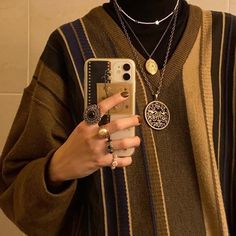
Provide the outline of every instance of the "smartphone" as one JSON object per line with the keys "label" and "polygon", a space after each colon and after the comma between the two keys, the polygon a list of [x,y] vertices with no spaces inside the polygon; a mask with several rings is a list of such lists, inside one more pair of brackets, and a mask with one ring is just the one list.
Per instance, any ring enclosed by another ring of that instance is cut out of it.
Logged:
{"label": "smartphone", "polygon": [[[129,96],[127,100],[111,109],[108,113],[109,121],[123,118],[128,117],[135,114],[135,97],[136,83],[135,76],[136,72],[135,68],[135,64],[133,60],[124,58],[92,58],[85,61],[84,71],[85,69],[84,91],[85,99],[84,97],[85,106],[85,110],[88,105],[98,103],[102,100],[116,93],[119,93],[123,91],[129,91]],[[136,136],[135,135],[135,127],[134,127],[111,134],[111,139],[114,140],[132,137]],[[134,152],[134,148],[130,148],[128,149],[115,151],[118,156],[131,156]]]}

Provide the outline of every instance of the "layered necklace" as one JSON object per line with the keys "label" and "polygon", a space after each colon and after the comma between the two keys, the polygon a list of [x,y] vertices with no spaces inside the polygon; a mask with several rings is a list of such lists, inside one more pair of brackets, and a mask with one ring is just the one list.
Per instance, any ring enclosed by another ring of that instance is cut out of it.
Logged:
{"label": "layered necklace", "polygon": [[[116,12],[120,22],[123,30],[130,46],[135,59],[136,60],[141,73],[153,97],[153,101],[149,102],[146,106],[144,112],[144,116],[147,123],[151,128],[157,130],[161,130],[165,129],[168,125],[170,121],[170,113],[168,107],[163,102],[159,101],[159,97],[161,90],[165,73],[166,68],[171,48],[176,27],[178,13],[179,7],[179,0],[178,0],[177,5],[174,11],[171,15],[174,15],[170,21],[169,25],[167,26],[167,30],[163,33],[166,34],[172,22],[172,27],[168,44],[164,62],[163,67],[161,71],[159,83],[157,87],[158,88],[154,88],[148,79],[145,71],[143,66],[142,66],[136,51],[132,43],[126,27],[131,28],[128,23],[124,19],[122,15],[116,0],[113,0],[114,6]],[[136,35],[133,30],[131,30],[132,34]],[[144,68],[149,72],[146,67],[147,61]],[[165,37],[162,35],[161,40]],[[159,41],[157,45],[161,43],[159,43]]]}
{"label": "layered necklace", "polygon": [[143,45],[130,26],[123,16],[124,15],[126,17],[130,20],[138,24],[147,25],[158,25],[170,18],[172,16],[173,19],[174,14],[179,6],[179,0],[177,0],[177,2],[175,6],[173,11],[163,18],[162,19],[149,22],[145,22],[137,20],[128,15],[121,7],[118,3],[117,0],[114,0],[114,2],[120,13],[122,13],[123,15],[120,14],[120,17],[121,15],[123,22],[124,20],[129,29],[132,33],[143,50],[147,56],[148,59],[146,60],[145,64],[145,68],[148,73],[152,75],[154,75],[159,71],[158,64],[152,57],[161,43],[166,34],[167,33],[171,23],[171,20],[170,22],[162,36],[152,51],[152,52],[149,53]]}

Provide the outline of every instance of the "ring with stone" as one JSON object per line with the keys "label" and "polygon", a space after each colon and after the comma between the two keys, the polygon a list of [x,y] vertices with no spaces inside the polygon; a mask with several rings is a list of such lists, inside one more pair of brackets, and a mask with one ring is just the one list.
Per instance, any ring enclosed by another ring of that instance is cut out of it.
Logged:
{"label": "ring with stone", "polygon": [[104,127],[100,127],[98,133],[99,138],[104,139],[104,138],[108,138],[109,139],[110,138],[110,134],[108,130],[109,129],[107,129]]}
{"label": "ring with stone", "polygon": [[108,143],[107,148],[107,152],[111,154],[113,154],[114,151],[113,146],[112,140],[111,140],[109,136],[108,140],[107,145]]}
{"label": "ring with stone", "polygon": [[118,166],[118,160],[117,162],[118,157],[117,154],[113,153],[113,157],[111,165],[111,169],[113,170],[117,168],[116,167]]}
{"label": "ring with stone", "polygon": [[90,125],[99,123],[101,119],[101,113],[100,108],[97,104],[94,104],[90,105],[86,108],[84,112],[83,117],[86,122],[86,123],[90,124]]}

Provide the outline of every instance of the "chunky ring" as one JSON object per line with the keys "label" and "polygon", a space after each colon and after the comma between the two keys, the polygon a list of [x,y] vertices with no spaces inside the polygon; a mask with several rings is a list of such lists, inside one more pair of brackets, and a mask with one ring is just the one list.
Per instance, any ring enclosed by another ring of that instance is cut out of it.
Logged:
{"label": "chunky ring", "polygon": [[94,105],[89,105],[84,112],[83,117],[84,119],[87,123],[92,125],[93,124],[99,123],[99,122],[101,119],[101,114],[100,107],[96,104],[92,104]]}
{"label": "chunky ring", "polygon": [[108,130],[109,129],[103,128],[105,127],[100,127],[98,133],[98,135],[99,137],[104,139],[105,138],[110,138],[110,134]]}
{"label": "chunky ring", "polygon": [[113,154],[114,151],[112,141],[109,137],[107,148],[107,152],[111,154]]}
{"label": "chunky ring", "polygon": [[111,165],[111,169],[113,170],[117,168],[116,167],[118,166],[118,163],[117,158],[118,158],[117,154],[113,153],[113,157]]}

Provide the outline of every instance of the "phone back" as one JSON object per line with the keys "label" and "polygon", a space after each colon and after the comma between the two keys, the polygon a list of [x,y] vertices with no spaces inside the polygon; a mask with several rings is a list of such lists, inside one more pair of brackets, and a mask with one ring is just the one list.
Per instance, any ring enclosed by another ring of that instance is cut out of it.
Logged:
{"label": "phone back", "polygon": [[[84,85],[85,101],[85,109],[88,105],[98,103],[102,100],[116,93],[119,93],[123,91],[129,91],[129,98],[124,102],[112,108],[109,112],[110,121],[123,118],[128,117],[135,114],[135,90],[136,86],[135,73],[135,64],[133,60],[124,58],[91,58],[85,62],[85,80]],[[135,128],[133,127],[128,129],[116,132],[116,133],[110,135],[112,140],[122,139],[135,136]],[[134,151],[134,147],[129,149],[115,151],[118,156],[131,156]]]}

